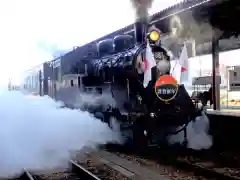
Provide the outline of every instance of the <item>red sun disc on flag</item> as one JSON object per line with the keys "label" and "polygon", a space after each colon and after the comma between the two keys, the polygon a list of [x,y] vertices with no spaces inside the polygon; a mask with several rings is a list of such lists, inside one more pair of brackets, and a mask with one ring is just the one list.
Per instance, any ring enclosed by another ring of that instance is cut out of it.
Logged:
{"label": "red sun disc on flag", "polygon": [[147,69],[148,67],[148,62],[145,58],[143,61],[143,67],[144,65],[143,70],[144,73]]}
{"label": "red sun disc on flag", "polygon": [[181,72],[185,72],[187,69],[182,67],[181,70]]}

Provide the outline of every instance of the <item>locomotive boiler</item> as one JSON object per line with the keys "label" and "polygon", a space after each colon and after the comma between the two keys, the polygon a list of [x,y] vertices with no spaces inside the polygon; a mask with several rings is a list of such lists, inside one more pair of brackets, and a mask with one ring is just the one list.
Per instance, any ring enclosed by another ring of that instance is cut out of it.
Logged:
{"label": "locomotive boiler", "polygon": [[[148,33],[146,43],[142,43],[134,46],[130,46],[133,37],[126,35],[122,35],[118,36],[113,39],[108,39],[98,43],[98,52],[100,57],[91,61],[87,76],[83,77],[82,81],[84,86],[102,88],[102,93],[108,92],[115,101],[114,105],[110,103],[104,108],[94,108],[90,110],[96,117],[109,124],[111,128],[121,132],[125,139],[136,147],[140,148],[153,145],[167,144],[167,136],[185,130],[189,122],[196,119],[196,117],[201,115],[201,112],[195,107],[184,86],[179,84],[174,77],[171,76],[171,53],[161,44],[160,31],[155,28]],[[154,66],[150,68],[150,74],[151,78],[145,86],[144,84],[146,77],[146,71],[148,71],[150,64],[150,60],[145,58],[152,58]],[[150,53],[150,56],[145,56]]]}
{"label": "locomotive boiler", "polygon": [[[201,116],[201,110],[197,109],[188,94],[184,86],[180,84],[176,80],[171,74],[171,52],[161,44],[161,32],[156,28],[152,28],[148,33],[145,40],[135,44],[133,36],[127,35],[119,35],[112,39],[106,39],[98,43],[96,47],[97,57],[87,59],[76,64],[75,71],[68,73],[64,73],[60,62],[57,70],[45,63],[38,79],[41,85],[39,91],[56,99],[63,101],[66,107],[73,108],[80,108],[88,111],[93,114],[97,118],[106,123],[114,130],[119,131],[126,142],[131,144],[138,148],[146,147],[150,145],[160,145],[167,144],[167,137],[172,134],[175,134],[181,131],[185,131],[187,126],[190,121],[194,121],[199,116]],[[100,104],[91,104],[87,106],[76,104],[76,99],[79,94],[93,94],[99,97],[102,96]],[[108,98],[103,97],[104,93]],[[50,74],[49,68],[52,70]],[[53,77],[56,73],[56,78]],[[148,76],[148,81],[145,80]]]}

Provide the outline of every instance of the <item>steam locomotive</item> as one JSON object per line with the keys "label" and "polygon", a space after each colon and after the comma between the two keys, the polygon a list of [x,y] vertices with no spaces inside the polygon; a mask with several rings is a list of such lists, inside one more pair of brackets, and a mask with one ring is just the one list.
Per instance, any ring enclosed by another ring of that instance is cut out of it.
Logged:
{"label": "steam locomotive", "polygon": [[[172,134],[175,134],[181,131],[185,131],[187,126],[190,121],[194,121],[199,116],[201,116],[201,111],[195,105],[189,96],[184,86],[179,84],[171,75],[171,54],[161,43],[161,33],[158,29],[154,28],[147,35],[146,42],[142,36],[142,42],[135,44],[133,36],[127,35],[119,35],[112,39],[105,39],[97,44],[97,57],[81,59],[74,67],[71,73],[68,73],[64,70],[67,66],[62,59],[44,63],[34,74],[35,83],[28,80],[24,87],[29,90],[37,92],[41,95],[47,95],[64,102],[65,106],[71,108],[82,108],[92,113],[96,117],[109,124],[112,129],[120,131],[126,142],[130,142],[137,147],[146,147],[150,145],[154,145],[167,144],[167,137]],[[98,96],[102,96],[106,94],[114,100],[105,99],[100,99],[106,104],[100,103],[99,105],[77,106],[77,100],[79,94],[94,94]],[[144,88],[145,69],[150,64],[146,64],[146,54],[150,49],[151,56],[155,61],[155,66],[150,69],[151,79]]]}

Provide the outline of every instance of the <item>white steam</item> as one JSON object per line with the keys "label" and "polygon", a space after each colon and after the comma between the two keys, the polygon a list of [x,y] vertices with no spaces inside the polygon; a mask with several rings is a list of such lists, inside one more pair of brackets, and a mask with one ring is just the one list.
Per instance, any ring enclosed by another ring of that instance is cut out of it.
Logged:
{"label": "white steam", "polygon": [[93,92],[89,93],[81,92],[78,87],[70,87],[66,88],[61,88],[57,93],[56,98],[61,101],[70,106],[71,107],[77,108],[81,108],[85,106],[85,105],[93,107],[101,106],[106,107],[109,105],[114,106],[117,104],[112,96],[112,94],[110,88],[107,88],[103,89],[103,91],[101,95],[97,94],[99,93]]}
{"label": "white steam", "polygon": [[[204,111],[202,111],[202,115],[196,118],[195,121],[191,121],[188,125],[187,128],[187,132],[188,148],[197,150],[208,149],[212,146],[212,139],[211,134],[210,136],[208,132],[209,128],[209,120]],[[169,143],[173,144],[176,143],[183,143],[184,141],[184,131],[182,131],[175,135],[169,136]]]}
{"label": "white steam", "polygon": [[24,95],[19,92],[11,92],[5,91],[0,94],[0,111],[1,123],[0,140],[1,144],[0,151],[0,177],[7,177],[17,175],[23,171],[23,169],[39,171],[65,166],[70,158],[70,152],[78,151],[85,146],[97,147],[96,145],[112,141],[119,142],[118,134],[116,132],[112,132],[107,125],[98,120],[86,112],[82,112],[79,110],[72,110],[65,108],[59,108],[62,104],[54,101],[47,97],[37,97]]}
{"label": "white steam", "polygon": [[133,7],[135,10],[136,14],[136,18],[139,19],[143,19],[147,20],[149,16],[148,10],[151,8],[153,1],[154,0],[131,0]]}

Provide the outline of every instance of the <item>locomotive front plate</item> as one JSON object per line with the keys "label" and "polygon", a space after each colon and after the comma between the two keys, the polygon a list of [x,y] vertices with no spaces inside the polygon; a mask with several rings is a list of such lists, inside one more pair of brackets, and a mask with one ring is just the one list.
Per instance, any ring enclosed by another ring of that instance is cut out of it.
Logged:
{"label": "locomotive front plate", "polygon": [[173,77],[169,75],[162,75],[164,76],[160,76],[160,78],[156,81],[155,86],[155,93],[156,95],[161,101],[168,102],[172,100],[176,97],[178,90],[178,85],[177,80]]}

